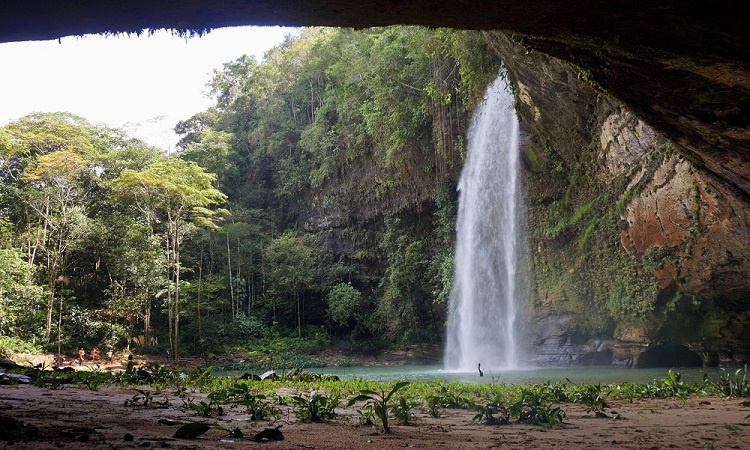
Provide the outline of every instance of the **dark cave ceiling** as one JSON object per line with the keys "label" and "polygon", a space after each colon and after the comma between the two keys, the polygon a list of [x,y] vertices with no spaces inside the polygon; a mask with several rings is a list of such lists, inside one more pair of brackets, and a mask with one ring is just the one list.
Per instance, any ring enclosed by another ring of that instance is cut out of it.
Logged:
{"label": "dark cave ceiling", "polygon": [[685,0],[556,0],[499,0],[495,1],[461,0],[364,1],[338,0],[307,1],[297,0],[150,0],[82,0],[64,1],[38,0],[18,1],[0,0],[0,42],[55,39],[59,37],[92,33],[141,32],[145,29],[167,28],[189,32],[229,26],[248,25],[329,26],[362,27],[398,24],[408,24],[469,29],[494,29],[516,34],[533,49],[572,62],[588,73],[596,84],[625,103],[645,121],[679,144],[687,156],[739,191],[744,198],[750,198],[750,17],[741,10],[742,2],[734,0],[703,1]]}

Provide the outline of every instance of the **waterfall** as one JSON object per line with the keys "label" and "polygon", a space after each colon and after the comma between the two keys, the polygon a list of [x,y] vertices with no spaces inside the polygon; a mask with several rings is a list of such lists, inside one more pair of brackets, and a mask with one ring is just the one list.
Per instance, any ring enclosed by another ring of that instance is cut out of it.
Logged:
{"label": "waterfall", "polygon": [[516,367],[518,362],[516,313],[521,299],[525,296],[518,276],[519,232],[522,216],[520,196],[518,187],[519,163],[519,127],[514,108],[514,100],[506,81],[503,71],[487,90],[483,101],[475,113],[468,132],[468,155],[459,182],[459,205],[453,291],[451,295],[444,366],[447,370],[476,371],[479,363],[487,369],[510,369]]}

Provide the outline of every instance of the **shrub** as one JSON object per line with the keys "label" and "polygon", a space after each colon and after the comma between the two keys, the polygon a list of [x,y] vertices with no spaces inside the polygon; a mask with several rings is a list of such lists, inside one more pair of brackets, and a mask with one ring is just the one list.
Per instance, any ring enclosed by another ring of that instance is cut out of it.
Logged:
{"label": "shrub", "polygon": [[365,409],[370,409],[381,421],[384,433],[390,433],[390,428],[388,419],[389,411],[389,403],[394,394],[402,388],[410,383],[406,381],[402,381],[395,384],[387,394],[384,389],[378,392],[368,390],[360,390],[360,394],[350,399],[348,406],[352,406],[359,401],[366,401]]}
{"label": "shrub", "polygon": [[41,348],[32,343],[17,338],[6,336],[0,336],[0,358],[10,358],[17,353],[30,353],[35,354],[40,352]]}
{"label": "shrub", "polygon": [[338,396],[328,396],[312,391],[308,397],[300,396],[292,396],[291,399],[294,405],[294,411],[296,415],[302,419],[317,422],[322,422],[336,418],[335,408],[339,406],[340,400]]}

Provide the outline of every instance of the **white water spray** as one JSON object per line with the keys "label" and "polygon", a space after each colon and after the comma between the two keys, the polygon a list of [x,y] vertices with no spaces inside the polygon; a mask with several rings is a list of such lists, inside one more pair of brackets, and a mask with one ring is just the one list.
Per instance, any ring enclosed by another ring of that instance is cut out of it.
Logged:
{"label": "white water spray", "polygon": [[518,190],[519,156],[519,127],[514,108],[514,100],[505,80],[504,71],[486,91],[483,102],[475,113],[468,134],[468,153],[458,186],[460,192],[453,291],[451,296],[444,367],[448,370],[465,371],[476,370],[479,363],[486,369],[512,369],[518,366],[516,322],[517,305],[524,296],[518,278],[519,231],[521,222],[520,197]]}

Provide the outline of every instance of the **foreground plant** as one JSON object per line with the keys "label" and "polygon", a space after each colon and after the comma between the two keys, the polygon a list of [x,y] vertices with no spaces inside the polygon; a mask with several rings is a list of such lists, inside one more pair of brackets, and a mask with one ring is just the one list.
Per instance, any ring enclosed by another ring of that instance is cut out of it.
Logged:
{"label": "foreground plant", "polygon": [[341,400],[336,396],[328,396],[312,391],[308,397],[298,396],[292,396],[291,399],[294,405],[294,411],[296,415],[302,419],[320,423],[329,420],[336,418],[335,408],[339,406]]}
{"label": "foreground plant", "polygon": [[490,425],[503,424],[509,423],[510,419],[510,412],[506,406],[504,405],[500,396],[496,396],[492,401],[485,405],[477,404],[471,408],[476,411],[476,415],[472,419],[482,424]]}
{"label": "foreground plant", "polygon": [[604,397],[603,389],[601,383],[586,385],[578,385],[570,397],[573,403],[582,404],[586,409],[586,413],[594,413],[596,417],[609,418],[605,411],[609,406]]}
{"label": "foreground plant", "polygon": [[692,393],[692,389],[685,383],[681,379],[681,375],[673,370],[669,369],[666,377],[661,381],[664,387],[665,393],[668,397],[675,397],[683,399]]}
{"label": "foreground plant", "polygon": [[250,416],[251,421],[263,420],[269,416],[274,414],[274,407],[266,401],[267,396],[253,391],[250,387],[248,383],[242,382],[238,382],[228,390],[228,400],[233,403],[245,406]]}
{"label": "foreground plant", "polygon": [[750,383],[747,378],[748,372],[748,367],[746,364],[743,369],[738,369],[733,373],[729,373],[722,369],[719,375],[719,379],[716,385],[719,391],[724,395],[728,397],[750,397]]}
{"label": "foreground plant", "polygon": [[551,404],[545,397],[535,390],[526,388],[522,390],[521,397],[518,401],[510,405],[508,409],[511,417],[516,419],[519,423],[542,424],[554,425],[561,423],[564,419],[565,413],[562,409]]}
{"label": "foreground plant", "polygon": [[413,408],[419,405],[419,403],[415,401],[404,396],[401,396],[395,404],[391,406],[391,410],[396,418],[404,425],[411,425],[414,415],[412,411]]}
{"label": "foreground plant", "polygon": [[440,409],[443,405],[441,397],[436,395],[432,395],[425,398],[428,410],[430,416],[435,418],[440,417]]}
{"label": "foreground plant", "polygon": [[359,401],[366,401],[366,408],[371,408],[374,413],[381,421],[384,433],[391,433],[388,420],[389,408],[389,403],[394,394],[404,387],[408,385],[409,381],[402,381],[396,383],[387,394],[384,389],[379,392],[368,390],[360,390],[360,394],[349,400],[348,406],[352,406]]}
{"label": "foreground plant", "polygon": [[222,404],[226,403],[230,395],[227,389],[218,389],[208,393],[207,398],[208,402],[205,401],[193,402],[188,405],[190,409],[205,417],[208,417],[214,415],[224,415]]}
{"label": "foreground plant", "polygon": [[[140,407],[150,407],[165,408],[169,406],[169,400],[167,395],[158,390],[153,395],[150,391],[142,389],[133,389],[137,392],[129,399],[125,400],[124,404],[125,406]],[[161,401],[156,400],[157,396],[161,397]]]}

